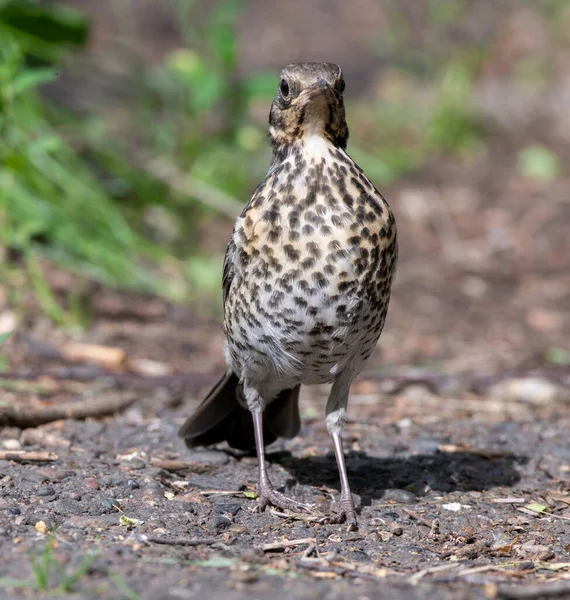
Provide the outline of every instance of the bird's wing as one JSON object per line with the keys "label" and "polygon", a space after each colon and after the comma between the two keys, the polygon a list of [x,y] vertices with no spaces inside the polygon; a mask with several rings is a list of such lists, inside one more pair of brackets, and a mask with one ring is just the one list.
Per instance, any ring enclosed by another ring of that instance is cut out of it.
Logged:
{"label": "bird's wing", "polygon": [[226,301],[235,273],[235,265],[234,260],[236,249],[233,233],[226,250],[223,266],[222,286],[223,292],[223,303],[225,308]]}
{"label": "bird's wing", "polygon": [[223,267],[222,287],[223,291],[223,302],[225,306],[232,282],[236,274],[235,265],[236,267],[236,255],[238,252],[238,248],[236,245],[236,233],[242,232],[244,218],[251,209],[254,208],[259,201],[259,196],[264,190],[268,180],[269,175],[258,185],[251,198],[244,208],[241,214],[236,221],[232,235],[228,243],[224,260]]}

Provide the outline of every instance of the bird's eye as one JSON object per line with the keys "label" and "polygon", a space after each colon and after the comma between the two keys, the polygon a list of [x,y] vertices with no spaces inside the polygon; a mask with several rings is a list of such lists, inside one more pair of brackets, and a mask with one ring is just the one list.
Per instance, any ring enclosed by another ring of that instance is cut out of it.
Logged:
{"label": "bird's eye", "polygon": [[344,79],[341,79],[337,84],[336,88],[338,92],[338,93],[342,94],[345,90],[345,83]]}
{"label": "bird's eye", "polygon": [[288,97],[289,93],[289,86],[288,82],[284,79],[282,79],[279,88],[281,93],[284,98]]}

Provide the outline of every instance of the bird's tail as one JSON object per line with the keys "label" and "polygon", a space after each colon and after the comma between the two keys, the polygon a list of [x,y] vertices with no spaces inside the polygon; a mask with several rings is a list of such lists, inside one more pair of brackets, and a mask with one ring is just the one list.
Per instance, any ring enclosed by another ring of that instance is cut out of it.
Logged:
{"label": "bird's tail", "polygon": [[[237,375],[228,372],[213,388],[199,406],[196,411],[182,426],[179,433],[188,447],[206,446],[225,441],[233,448],[247,450],[255,448],[255,439],[252,416],[238,399],[243,393]],[[300,424],[298,401],[300,385],[283,391],[268,403],[263,413],[264,431],[264,442],[267,446],[279,437],[292,438],[299,432]]]}

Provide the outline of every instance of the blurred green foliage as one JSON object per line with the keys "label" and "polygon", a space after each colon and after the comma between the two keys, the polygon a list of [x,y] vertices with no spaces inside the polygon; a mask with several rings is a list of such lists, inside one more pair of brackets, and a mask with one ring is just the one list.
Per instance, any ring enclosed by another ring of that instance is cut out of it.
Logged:
{"label": "blurred green foliage", "polygon": [[[277,81],[277,73],[257,73],[246,78],[239,72],[236,27],[243,6],[239,0],[219,0],[204,11],[202,3],[190,0],[168,0],[168,6],[175,11],[182,43],[153,65],[125,52],[120,66],[124,87],[122,100],[74,114],[49,104],[38,92],[38,87],[57,78],[59,69],[79,58],[88,36],[88,23],[82,14],[57,4],[20,0],[0,0],[0,253],[18,260],[0,261],[0,278],[22,288],[21,272],[49,317],[62,324],[86,324],[90,314],[77,291],[71,291],[63,309],[42,272],[45,258],[102,284],[151,291],[172,299],[203,302],[209,311],[219,311],[222,252],[229,225],[267,170],[270,152],[266,142],[267,114]],[[472,156],[484,150],[486,130],[472,105],[473,90],[487,52],[483,43],[462,44],[460,52],[446,41],[443,32],[463,17],[469,4],[463,0],[429,0],[425,15],[429,34],[422,44],[416,44],[404,10],[387,4],[390,25],[371,50],[385,65],[374,98],[346,99],[351,135],[350,153],[377,184],[383,186],[422,168],[434,155]],[[559,170],[555,155],[532,145],[519,155],[519,170],[534,178],[552,178]],[[117,22],[125,31],[134,27],[134,3],[116,2]],[[526,78],[537,69],[526,64]],[[208,244],[218,235],[224,238]]]}
{"label": "blurred green foliage", "polygon": [[561,162],[559,157],[553,152],[544,146],[537,144],[532,144],[521,150],[518,154],[518,160],[519,170],[527,177],[537,180],[552,181],[561,175]]}
{"label": "blurred green foliage", "polygon": [[[18,257],[24,265],[28,284],[33,287],[46,313],[56,321],[67,322],[67,316],[54,299],[36,259],[40,254],[84,275],[103,282],[150,289],[156,288],[154,279],[150,277],[143,261],[156,261],[165,253],[160,247],[151,245],[130,227],[125,217],[83,159],[50,122],[44,104],[38,96],[36,87],[57,77],[56,65],[63,59],[69,46],[83,46],[87,36],[87,21],[78,13],[56,5],[44,6],[24,0],[0,2],[0,248]],[[11,278],[11,265],[4,260],[0,267],[2,279],[9,282]]]}
{"label": "blurred green foliage", "polygon": [[472,152],[480,145],[482,125],[471,104],[471,96],[473,88],[473,73],[465,62],[451,62],[445,69],[442,77],[438,100],[426,127],[426,139],[429,145],[437,150],[456,153]]}

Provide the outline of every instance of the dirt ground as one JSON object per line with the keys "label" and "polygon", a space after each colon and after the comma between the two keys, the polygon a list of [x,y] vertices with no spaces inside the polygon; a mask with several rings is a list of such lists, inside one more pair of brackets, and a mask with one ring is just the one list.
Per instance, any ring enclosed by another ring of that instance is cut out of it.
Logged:
{"label": "dirt ground", "polygon": [[[23,464],[0,461],[2,491],[0,533],[3,578],[33,580],[31,556],[38,556],[50,537],[54,546],[53,559],[70,575],[91,552],[96,556],[85,575],[73,586],[79,597],[146,598],[217,598],[270,598],[283,586],[295,598],[519,598],[536,584],[546,591],[564,582],[569,590],[570,544],[568,474],[570,470],[569,417],[558,412],[518,419],[485,408],[485,400],[469,404],[469,409],[430,406],[417,398],[409,398],[410,410],[380,400],[374,411],[383,417],[352,420],[347,429],[347,439],[352,441],[348,462],[353,489],[360,501],[359,530],[348,534],[342,526],[317,524],[306,515],[253,514],[254,500],[243,496],[256,482],[256,460],[216,450],[186,452],[175,431],[187,410],[157,409],[163,399],[152,394],[119,417],[81,422],[67,420],[40,429],[47,442],[40,443],[58,456],[53,462]],[[321,419],[310,419],[298,440],[272,448],[270,474],[274,482],[296,497],[325,510],[338,485],[335,463]],[[30,588],[3,586],[8,597],[38,597]],[[6,428],[1,441],[19,440],[21,431]],[[54,567],[50,584],[56,587],[61,578]]]}

